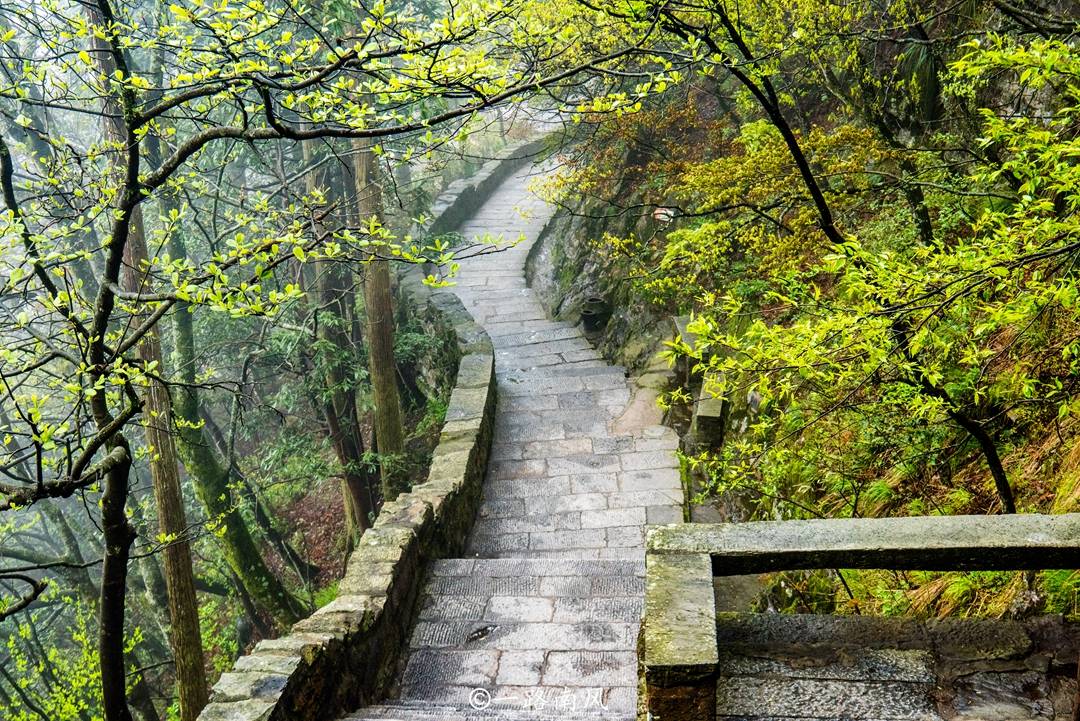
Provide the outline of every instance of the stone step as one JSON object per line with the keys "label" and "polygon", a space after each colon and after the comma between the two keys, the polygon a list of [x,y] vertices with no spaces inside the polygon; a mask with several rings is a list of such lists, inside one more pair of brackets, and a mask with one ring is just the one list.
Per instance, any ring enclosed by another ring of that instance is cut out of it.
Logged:
{"label": "stone step", "polygon": [[[497,578],[517,578],[528,577],[541,578],[553,576],[598,578],[627,576],[643,578],[645,570],[644,561],[609,561],[605,562],[562,560],[544,560],[515,558],[495,559],[482,559],[462,558],[458,559],[441,559],[432,561],[429,567],[429,577],[434,578],[469,578],[474,579]],[[644,591],[642,586],[636,592]]]}
{"label": "stone step", "polygon": [[[540,497],[540,501],[534,498],[527,505],[524,499],[485,502],[473,532],[479,535],[554,533],[560,531],[639,527],[648,523],[646,507],[608,508],[603,492],[565,496],[558,498]],[[552,501],[552,505],[545,508],[543,501]],[[540,511],[533,513],[526,512],[533,509]]]}
{"label": "stone step", "polygon": [[531,371],[540,374],[547,372],[553,375],[579,375],[578,370],[585,369],[612,368],[603,359],[586,357],[571,361],[566,359],[566,355],[586,355],[589,351],[576,351],[568,354],[559,353],[537,356],[519,358],[513,357],[502,357],[496,360],[496,372]]}
{"label": "stone step", "polygon": [[[425,702],[447,705],[462,709],[472,709],[474,705],[487,713],[496,712],[500,719],[509,718],[530,719],[540,717],[578,720],[578,714],[593,718],[618,718],[634,712],[636,704],[636,689],[632,686],[608,684],[604,677],[605,673],[613,680],[633,680],[636,663],[631,654],[621,654],[618,659],[601,660],[581,654],[569,655],[559,662],[566,676],[571,677],[573,685],[539,685],[540,662],[535,654],[521,656],[521,661],[500,661],[500,669],[516,675],[522,683],[467,684],[405,683],[400,690],[405,700],[395,702],[400,707],[425,708]],[[580,669],[594,668],[602,670],[584,675],[596,677],[600,682],[585,683]]]}
{"label": "stone step", "polygon": [[[629,527],[591,528],[511,533],[490,532],[479,525],[470,538],[468,551],[484,558],[497,558],[509,555],[527,557],[537,554],[540,558],[551,554],[566,558],[584,557],[601,558],[607,554],[589,553],[594,550],[607,550],[615,552],[615,558],[626,558],[631,549],[643,554],[644,542],[644,527]],[[626,549],[626,552],[617,552],[617,549]]]}
{"label": "stone step", "polygon": [[509,359],[499,364],[501,371],[499,375],[501,381],[512,382],[516,380],[525,381],[535,379],[574,377],[586,378],[605,377],[617,378],[625,385],[626,371],[624,367],[611,365],[599,358],[574,361],[567,361],[562,354],[557,354],[561,360],[550,359],[551,365],[529,365],[534,359]]}
{"label": "stone step", "polygon": [[[519,710],[503,708],[501,704],[493,704],[480,709],[467,705],[463,707],[394,701],[364,708],[347,717],[347,721],[569,721],[589,721],[593,719],[600,721],[634,721],[635,716],[631,713],[597,710],[576,710],[571,717],[567,715],[568,709],[556,709]],[[480,695],[473,702],[482,707],[487,698]]]}
{"label": "stone step", "polygon": [[502,313],[485,324],[485,330],[494,342],[500,339],[528,334],[540,333],[546,331],[573,331],[574,326],[566,322],[552,321],[546,319],[524,320],[514,321],[505,319]]}
{"label": "stone step", "polygon": [[[740,677],[736,678],[723,677],[718,681],[717,719],[736,719],[797,718],[812,721],[840,718],[856,721],[887,719],[918,721],[942,721],[935,709],[933,683],[916,683],[897,681],[867,681]],[[1025,721],[1017,717],[1009,717],[1011,721]]]}
{"label": "stone step", "polygon": [[[551,322],[541,329],[520,332],[498,336],[497,340],[498,346],[521,348],[525,348],[540,344],[572,339],[583,339],[583,333],[567,323],[559,324]],[[497,342],[495,337],[492,342]]]}

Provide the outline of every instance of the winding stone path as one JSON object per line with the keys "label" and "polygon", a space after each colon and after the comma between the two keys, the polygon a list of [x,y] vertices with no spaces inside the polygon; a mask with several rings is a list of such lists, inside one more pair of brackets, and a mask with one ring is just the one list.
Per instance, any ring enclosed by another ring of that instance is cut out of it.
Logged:
{"label": "winding stone path", "polygon": [[637,703],[637,634],[643,605],[644,524],[680,522],[683,492],[674,452],[678,442],[673,432],[661,426],[632,428],[623,417],[618,435],[611,429],[629,405],[630,391],[624,369],[605,362],[575,326],[550,320],[525,280],[527,254],[554,210],[527,189],[535,170],[527,168],[512,175],[461,231],[467,237],[486,234],[504,237],[504,250],[462,261],[456,293],[489,334],[495,347],[498,403],[491,460],[484,486],[483,500],[468,546],[468,558],[437,561],[429,571],[397,700],[357,711],[354,720],[449,721],[497,717],[501,719],[584,718],[635,719]]}

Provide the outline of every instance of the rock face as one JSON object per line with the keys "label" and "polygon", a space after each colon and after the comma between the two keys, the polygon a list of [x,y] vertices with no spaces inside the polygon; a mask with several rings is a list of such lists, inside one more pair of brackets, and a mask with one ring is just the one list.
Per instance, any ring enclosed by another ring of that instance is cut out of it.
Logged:
{"label": "rock face", "polygon": [[[582,198],[573,208],[574,213],[557,213],[543,230],[541,240],[532,247],[526,269],[531,288],[549,313],[556,319],[577,322],[593,297],[602,299],[612,312],[603,329],[589,336],[606,357],[638,370],[645,370],[667,338],[665,318],[635,292],[627,279],[629,267],[596,249],[594,242],[608,234],[618,237],[651,237],[659,227],[652,214],[643,209],[612,215],[611,207],[595,199]],[[638,199],[625,199],[632,208]]]}
{"label": "rock face", "polygon": [[358,710],[351,719],[590,718],[634,719],[637,706],[637,638],[644,593],[644,525],[682,520],[683,491],[674,453],[678,441],[668,428],[623,422],[614,430],[632,397],[624,370],[606,363],[575,326],[548,320],[543,307],[525,283],[526,256],[553,211],[527,191],[533,169],[514,173],[462,228],[463,236],[501,235],[500,250],[464,260],[454,292],[492,340],[498,396],[491,455],[479,510],[465,549],[467,558],[435,562],[430,569],[408,645],[408,657],[395,701]]}

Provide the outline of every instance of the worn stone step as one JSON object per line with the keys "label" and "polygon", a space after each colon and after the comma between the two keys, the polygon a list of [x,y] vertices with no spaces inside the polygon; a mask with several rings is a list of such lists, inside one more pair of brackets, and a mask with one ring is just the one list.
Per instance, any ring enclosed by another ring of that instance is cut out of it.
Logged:
{"label": "worn stone step", "polygon": [[[593,549],[631,549],[644,552],[644,527],[612,527],[513,533],[483,533],[478,531],[471,536],[468,551],[484,558],[496,558],[510,555],[527,557],[536,552],[539,556],[556,555],[566,558],[578,558],[577,550],[581,557],[600,558],[605,554],[587,553]],[[634,557],[631,553],[615,554],[616,558]]]}
{"label": "worn stone step", "polygon": [[538,579],[553,576],[569,576],[595,578],[629,576],[643,578],[645,569],[644,561],[609,561],[603,562],[587,561],[526,559],[522,558],[486,559],[463,558],[459,559],[441,559],[432,561],[429,567],[429,578],[463,577],[476,579],[491,578],[510,578],[533,577]]}
{"label": "worn stone step", "polygon": [[[487,713],[495,712],[499,719],[515,718],[520,719],[551,718],[576,719],[584,717],[601,718],[620,717],[634,712],[636,704],[636,690],[633,686],[588,684],[581,682],[582,674],[578,672],[574,661],[565,670],[574,676],[576,682],[574,686],[540,684],[527,679],[539,679],[540,672],[532,657],[523,657],[522,663],[513,671],[523,683],[513,684],[479,684],[467,683],[462,685],[420,684],[403,684],[401,691],[405,700],[395,702],[398,707],[423,709],[426,701],[452,706],[462,710],[471,709],[474,704]],[[599,663],[591,658],[580,660],[583,669],[587,666],[610,669],[609,674],[614,678],[633,680],[636,661],[623,653],[618,659]]]}
{"label": "worn stone step", "polygon": [[[474,532],[481,535],[513,534],[618,528],[644,526],[647,522],[647,509],[643,507],[627,507],[617,508],[599,507],[598,493],[593,493],[559,498],[541,497],[544,501],[552,501],[551,510],[544,510],[542,502],[532,499],[532,503],[539,512],[526,514],[524,498],[521,503],[507,502],[485,504],[474,527]],[[561,503],[580,505],[579,509],[557,506]]]}
{"label": "worn stone step", "polygon": [[[581,360],[569,361],[565,358],[565,354],[552,354],[541,356],[522,358],[497,358],[496,363],[496,369],[505,373],[511,373],[521,371],[526,371],[541,375],[554,375],[558,376],[577,375],[592,375],[579,373],[584,369],[606,369],[610,371],[612,367],[600,358],[586,358]],[[602,370],[598,374],[605,374]],[[588,353],[587,350],[579,353]]]}
{"label": "worn stone step", "polygon": [[571,339],[583,339],[583,333],[568,324],[558,324],[551,322],[541,329],[506,335],[498,337],[498,343],[503,347],[512,346],[519,349],[536,345]]}
{"label": "worn stone step", "polygon": [[[489,706],[480,710],[468,705],[463,707],[391,701],[376,706],[366,707],[347,717],[347,721],[569,721],[588,721],[592,719],[599,721],[634,721],[634,715],[623,712],[612,711],[576,710],[571,717],[567,715],[567,710],[515,710]],[[478,697],[477,705],[482,705],[482,697]]]}
{"label": "worn stone step", "polygon": [[[561,623],[600,623],[609,621],[634,622],[640,619],[643,607],[643,600],[636,595],[598,595],[625,589],[601,588],[599,592],[594,591],[591,584],[576,584],[572,577],[552,576],[544,585],[525,590],[534,592],[530,595],[439,595],[428,592],[421,596],[418,616],[419,620],[435,622],[471,622],[496,624],[510,622]],[[576,590],[580,595],[568,595]]]}
{"label": "worn stone step", "polygon": [[878,649],[862,648],[843,654],[811,653],[781,657],[772,657],[742,652],[731,652],[721,655],[717,688],[717,718],[780,718],[796,716],[807,719],[887,719],[919,721],[939,721],[934,694],[935,685],[934,658],[928,651],[913,649]]}
{"label": "worn stone step", "polygon": [[529,366],[529,362],[536,359],[510,359],[503,361],[501,367],[506,369],[500,374],[500,381],[513,382],[517,380],[545,379],[556,377],[589,377],[608,376],[619,379],[622,384],[626,383],[626,369],[620,366],[613,366],[600,359],[591,359],[568,361],[560,353],[558,362],[552,359],[552,365],[543,365]]}
{"label": "worn stone step", "polygon": [[574,325],[561,321],[553,321],[542,318],[526,320],[507,320],[504,315],[500,313],[491,321],[485,324],[485,329],[494,342],[498,339],[518,337],[524,334],[531,334],[544,331],[565,330],[573,331]]}

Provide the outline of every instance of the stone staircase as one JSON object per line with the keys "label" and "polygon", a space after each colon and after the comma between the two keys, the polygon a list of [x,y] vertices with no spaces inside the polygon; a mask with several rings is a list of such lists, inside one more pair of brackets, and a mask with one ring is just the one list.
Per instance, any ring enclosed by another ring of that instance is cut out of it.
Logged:
{"label": "stone staircase", "polygon": [[498,401],[492,450],[480,508],[467,547],[467,558],[437,561],[429,568],[396,697],[348,716],[353,721],[423,721],[585,719],[628,721],[637,715],[637,637],[644,602],[644,524],[682,521],[683,492],[674,452],[678,438],[662,426],[612,428],[632,400],[625,369],[607,364],[574,325],[551,321],[525,281],[527,252],[554,211],[527,190],[532,168],[511,176],[461,231],[467,238],[485,234],[504,237],[499,251],[463,260],[455,291],[489,335],[495,348]]}
{"label": "stone staircase", "polygon": [[590,717],[633,718],[636,700],[636,655],[634,648],[642,606],[644,563],[637,561],[538,559],[480,559],[441,560],[433,565],[410,644],[410,655],[400,684],[400,701],[362,711],[355,719],[389,719],[408,711],[402,718],[445,719],[517,715],[522,718],[561,717],[570,712],[589,712]]}

